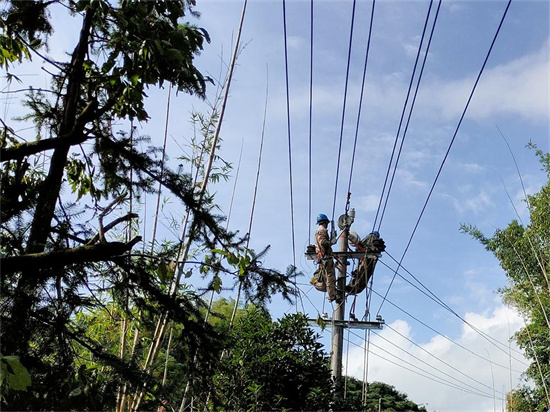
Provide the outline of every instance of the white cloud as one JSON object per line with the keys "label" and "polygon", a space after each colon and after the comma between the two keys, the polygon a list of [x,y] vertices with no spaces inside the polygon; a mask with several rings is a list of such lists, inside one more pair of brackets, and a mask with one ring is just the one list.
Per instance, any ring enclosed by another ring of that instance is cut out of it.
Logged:
{"label": "white cloud", "polygon": [[487,279],[488,275],[494,272],[496,268],[479,267],[479,268],[468,270],[465,274],[464,285],[468,292],[469,297],[481,305],[487,305],[499,300],[498,296],[494,294],[494,290],[490,289],[484,281]]}
{"label": "white cloud", "polygon": [[493,203],[489,195],[485,191],[481,191],[476,195],[478,196],[470,197],[465,203],[466,210],[467,209],[475,212],[479,212],[485,210],[488,206],[492,206]]}
{"label": "white cloud", "polygon": [[287,43],[289,47],[289,48],[300,49],[304,43],[301,37],[297,36],[288,36],[287,39]]}
{"label": "white cloud", "polygon": [[[538,52],[527,55],[513,61],[491,68],[486,68],[480,80],[467,113],[468,118],[478,120],[485,120],[495,115],[517,115],[532,121],[543,122],[549,119],[549,81],[548,42]],[[419,110],[432,116],[436,113],[446,119],[455,118],[462,113],[478,73],[468,78],[451,81],[447,79],[424,84],[422,88],[423,95],[430,97],[419,100]]]}
{"label": "white cloud", "polygon": [[[479,121],[485,121],[495,115],[515,115],[529,121],[539,123],[548,121],[550,111],[549,50],[548,41],[538,51],[501,65],[491,67],[491,61],[486,67],[475,92],[467,112],[467,118]],[[453,79],[446,78],[424,79],[421,84],[414,111],[414,117],[420,116],[431,119],[439,119],[445,122],[458,119],[462,113],[467,102],[478,73],[475,72],[466,77]],[[403,93],[409,78],[401,73],[389,73],[368,82],[368,96],[367,103],[375,102],[372,112],[378,120],[390,114],[389,121],[394,122],[394,116],[398,114],[395,108],[401,108],[405,97]],[[361,90],[355,84],[350,90]],[[350,102],[356,97],[351,92]],[[334,102],[341,100],[332,98]]]}
{"label": "white cloud", "polygon": [[448,7],[450,12],[452,13],[456,13],[460,11],[464,8],[463,5],[463,0],[450,0],[444,5]]}
{"label": "white cloud", "polygon": [[461,171],[474,174],[480,173],[486,170],[487,169],[483,166],[475,163],[464,163],[459,167],[461,167]]}
{"label": "white cloud", "polygon": [[411,58],[415,57],[418,53],[418,46],[420,42],[421,37],[419,36],[414,36],[414,37],[408,44],[404,44],[403,46],[405,50],[406,55],[410,58]]}
{"label": "white cloud", "polygon": [[409,170],[401,169],[396,170],[396,175],[403,181],[406,186],[411,187],[426,187],[427,183],[424,181],[420,180]]}
{"label": "white cloud", "polygon": [[491,197],[491,195],[484,190],[480,190],[476,193],[472,193],[469,191],[463,194],[460,199],[449,194],[440,194],[439,196],[449,202],[459,214],[464,214],[468,212],[472,212],[478,214],[488,210],[495,205]]}
{"label": "white cloud", "polygon": [[366,196],[361,196],[358,200],[358,209],[365,212],[372,212],[377,210],[380,198],[379,195],[371,194]]}
{"label": "white cloud", "polygon": [[[465,320],[479,330],[479,334],[465,323],[458,338],[451,340],[439,335],[434,336],[426,343],[411,344],[416,329],[403,320],[396,320],[379,333],[372,335],[368,377],[369,381],[381,381],[392,385],[409,396],[413,401],[427,405],[428,410],[447,411],[493,411],[495,407],[500,410],[503,404],[503,394],[510,390],[510,379],[516,385],[526,362],[514,344],[508,344],[509,337],[522,326],[523,322],[518,316],[502,306],[497,306],[488,314],[467,313],[463,316]],[[347,363],[350,375],[363,379],[364,348],[355,347],[350,349]]]}

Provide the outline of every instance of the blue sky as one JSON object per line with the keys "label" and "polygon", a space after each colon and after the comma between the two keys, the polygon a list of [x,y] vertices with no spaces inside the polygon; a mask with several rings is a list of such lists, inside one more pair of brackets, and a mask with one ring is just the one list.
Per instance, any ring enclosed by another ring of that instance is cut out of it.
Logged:
{"label": "blue sky", "polygon": [[[314,10],[312,165],[313,174],[311,218],[308,206],[310,1],[286,1],[294,217],[294,235],[291,230],[288,145],[282,1],[249,1],[242,34],[243,48],[239,56],[222,131],[221,157],[237,166],[242,145],[243,151],[229,228],[246,233],[249,221],[268,86],[267,112],[261,172],[250,245],[258,251],[271,244],[265,265],[283,271],[293,262],[292,235],[295,240],[296,267],[306,275],[300,279],[302,298],[297,307],[312,316],[330,308],[322,293],[312,290],[307,281],[316,267],[302,255],[315,230],[313,219],[319,213],[332,214],[353,1],[315,1]],[[461,223],[474,224],[488,235],[517,217],[506,192],[510,195],[522,219],[527,219],[521,184],[509,150],[498,129],[504,134],[516,159],[528,193],[536,193],[545,181],[533,151],[524,148],[530,140],[546,151],[550,150],[548,68],[550,4],[546,1],[518,1],[513,1],[458,134],[403,262],[404,267],[461,316],[507,346],[509,335],[522,326],[521,320],[511,310],[503,308],[496,290],[507,282],[498,262],[475,241],[458,231]],[[473,331],[454,315],[433,302],[398,276],[387,294],[389,301],[471,351],[466,351],[408,316],[391,304],[385,302],[380,312],[389,326],[374,337],[369,363],[368,380],[382,380],[409,394],[412,399],[437,411],[502,409],[502,401],[493,399],[493,388],[500,393],[517,384],[519,371],[525,367]],[[400,260],[447,149],[506,6],[507,1],[456,1],[443,1],[380,232],[392,257]],[[352,229],[364,237],[372,228],[430,1],[376,1],[371,43],[351,189],[351,206],[357,210]],[[335,215],[335,219],[344,212],[372,1],[357,0]],[[203,16],[196,24],[207,29],[212,39],[196,62],[199,69],[215,78],[229,61],[242,7],[241,1],[198,1],[197,8]],[[181,94],[172,98],[169,122],[169,151],[174,165],[181,151],[175,141],[183,142],[190,137],[189,112],[207,109],[198,99]],[[152,121],[139,126],[140,133],[151,135],[157,145],[162,143],[168,90],[152,90],[147,104]],[[418,357],[471,387],[433,370],[429,372],[459,386],[460,390],[410,372],[380,358],[394,352],[401,359],[423,368]],[[363,377],[362,333],[357,331],[344,358],[350,374]],[[384,296],[395,272],[378,263],[374,281],[374,292]],[[223,212],[228,214],[234,179],[212,189]],[[71,50],[74,39],[63,28],[57,29],[52,55]],[[297,310],[275,297],[270,307],[275,317]],[[12,102],[1,109],[8,118],[19,111]],[[360,318],[365,309],[365,296],[357,298],[356,313]],[[460,373],[427,355],[427,351],[457,368]],[[374,294],[371,312],[376,312],[382,300]],[[512,365],[513,371],[489,363],[472,352],[501,365]],[[381,260],[392,268],[397,266],[386,254]],[[473,387],[484,393],[485,397],[464,391]],[[43,80],[40,74],[32,79],[36,88]],[[323,332],[323,342],[330,342],[330,331]],[[410,353],[404,353],[383,339],[389,340]],[[429,29],[438,3],[433,3]],[[415,283],[404,270],[398,273]],[[208,96],[214,98],[214,86]]]}
{"label": "blue sky", "polygon": [[[495,290],[505,285],[505,277],[496,260],[470,237],[459,232],[460,223],[475,224],[488,236],[517,217],[505,191],[509,192],[522,219],[527,219],[521,185],[509,150],[498,129],[504,134],[515,156],[528,192],[536,192],[545,181],[533,152],[524,147],[531,140],[542,149],[549,150],[548,90],[549,6],[547,2],[513,2],[444,167],[402,265],[463,318],[506,345],[510,335],[521,326],[521,320],[509,310],[504,309]],[[254,247],[273,246],[266,264],[283,270],[292,260],[284,46],[281,2],[249,2],[241,39],[246,45],[239,58],[222,135],[224,139],[223,158],[237,162],[241,140],[245,139],[234,210],[245,211],[231,216],[230,227],[246,231],[253,190],[267,83],[269,90],[262,168],[251,243]],[[388,252],[398,260],[402,256],[496,31],[507,3],[503,1],[446,1],[442,5],[381,230]],[[371,341],[379,346],[369,357],[369,380],[383,380],[408,393],[416,402],[427,403],[430,410],[491,410],[502,407],[499,393],[516,384],[523,365],[512,358],[512,372],[498,365],[509,365],[510,357],[397,276],[388,294],[389,301],[494,365],[442,337],[386,302],[380,311],[389,326]],[[364,237],[372,227],[429,4],[428,1],[389,1],[376,4],[350,202],[357,215],[352,229]],[[332,211],[348,51],[352,1],[314,3],[313,124],[313,157],[312,217],[321,212],[331,215]],[[313,316],[329,308],[322,295],[306,285],[314,266],[302,256],[311,234],[308,230],[308,193],[310,1],[286,2],[296,264],[305,274],[302,288],[304,311]],[[357,1],[336,205],[336,219],[344,210],[372,2]],[[242,6],[241,2],[205,2],[199,5],[203,15],[201,23],[213,37],[212,49],[223,47],[227,60]],[[351,375],[363,377],[362,331],[350,336],[349,356],[343,356]],[[384,296],[394,273],[379,263],[374,280],[374,291]],[[405,360],[444,380],[438,383],[383,360],[381,355],[410,369]],[[297,310],[274,299],[272,310],[276,314]],[[360,318],[365,308],[364,297],[358,297],[356,313]],[[219,187],[218,195],[228,198],[233,187]],[[378,309],[381,301],[375,294],[371,307]],[[385,255],[383,262],[395,269],[395,263]],[[331,332],[325,331],[322,339],[329,345]],[[396,333],[395,329],[415,342],[421,349]],[[425,353],[425,349],[439,357],[438,362]],[[420,360],[433,364],[439,371],[423,365]],[[399,271],[409,281],[415,282],[405,271]],[[486,396],[472,395],[472,387]],[[409,352],[400,351],[384,337]],[[434,1],[430,25],[437,6]],[[399,356],[398,361],[383,351]],[[450,381],[461,389],[447,386]],[[459,369],[451,369],[440,360]]]}

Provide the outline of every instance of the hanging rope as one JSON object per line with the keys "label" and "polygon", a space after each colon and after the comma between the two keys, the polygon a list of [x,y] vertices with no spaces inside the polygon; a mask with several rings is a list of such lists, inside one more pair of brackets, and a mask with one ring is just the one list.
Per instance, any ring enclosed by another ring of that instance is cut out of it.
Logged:
{"label": "hanging rope", "polygon": [[[363,404],[366,404],[367,395],[368,391],[368,370],[369,364],[368,364],[370,344],[370,332],[371,332],[368,328],[365,332],[365,335],[363,339],[364,344],[363,347],[363,369],[362,400]],[[372,294],[373,287],[374,273],[369,282],[370,283],[367,289],[366,296],[365,309],[365,313],[363,316],[363,321],[370,321],[370,306]]]}
{"label": "hanging rope", "polygon": [[377,313],[379,314],[394,281],[397,273],[406,254],[418,227],[434,189],[457,135],[470,103],[483,72],[502,26],[506,16],[512,0],[509,0],[492,41],[484,61],[472,89],[466,104],[449,145],[437,173],[421,211],[405,249],[394,274],[380,306]]}

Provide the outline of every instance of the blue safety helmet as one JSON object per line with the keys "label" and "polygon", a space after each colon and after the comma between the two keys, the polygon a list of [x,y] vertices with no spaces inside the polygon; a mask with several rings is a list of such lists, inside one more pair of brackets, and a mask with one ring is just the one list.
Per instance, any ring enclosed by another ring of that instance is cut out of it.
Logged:
{"label": "blue safety helmet", "polygon": [[373,231],[372,234],[378,237],[380,237],[380,235],[378,231]]}
{"label": "blue safety helmet", "polygon": [[322,222],[329,222],[329,221],[328,217],[324,214],[319,214],[317,217],[317,224],[321,223]]}

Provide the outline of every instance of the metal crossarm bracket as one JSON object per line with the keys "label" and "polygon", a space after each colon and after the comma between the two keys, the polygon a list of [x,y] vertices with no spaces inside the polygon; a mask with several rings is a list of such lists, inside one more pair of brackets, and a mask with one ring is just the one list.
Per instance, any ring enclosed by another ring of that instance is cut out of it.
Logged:
{"label": "metal crossarm bracket", "polygon": [[[337,257],[335,258],[342,257],[352,258],[359,259],[364,258],[365,256],[369,258],[380,258],[382,254],[378,253],[366,253],[361,251],[355,252],[340,252],[336,251],[338,252],[332,252],[332,256]],[[317,259],[317,256],[315,252],[311,253],[306,252],[305,255],[306,256],[308,260],[313,260]]]}
{"label": "metal crossarm bracket", "polygon": [[[323,319],[325,322],[325,327],[329,328],[333,326],[345,328],[366,330],[369,329],[383,329],[383,326],[386,322],[382,319],[375,321],[354,321]],[[317,319],[308,319],[308,325],[313,326],[319,327],[320,326]]]}

